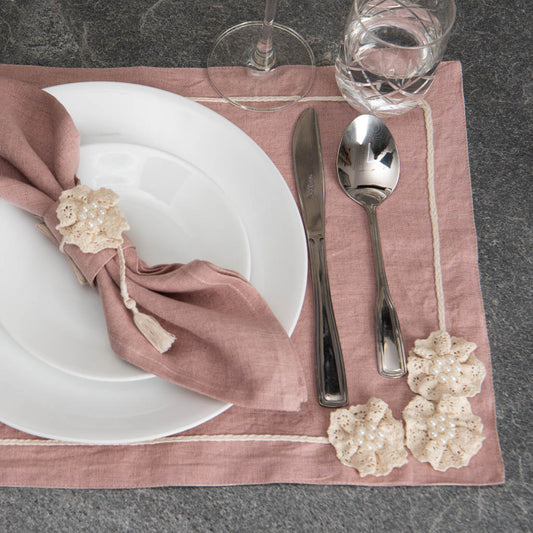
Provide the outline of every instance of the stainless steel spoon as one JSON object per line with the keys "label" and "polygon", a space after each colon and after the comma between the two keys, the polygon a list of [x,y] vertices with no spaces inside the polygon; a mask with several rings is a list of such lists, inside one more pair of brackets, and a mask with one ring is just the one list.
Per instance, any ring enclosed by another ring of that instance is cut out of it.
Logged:
{"label": "stainless steel spoon", "polygon": [[379,373],[387,377],[402,377],[406,372],[405,353],[399,321],[391,299],[386,277],[382,254],[376,211],[378,206],[393,193],[399,179],[400,167],[399,157],[393,137],[383,122],[374,115],[361,115],[352,121],[344,131],[338,150],[337,171],[340,183],[347,195],[366,209],[369,220],[377,288],[375,316],[377,361]]}

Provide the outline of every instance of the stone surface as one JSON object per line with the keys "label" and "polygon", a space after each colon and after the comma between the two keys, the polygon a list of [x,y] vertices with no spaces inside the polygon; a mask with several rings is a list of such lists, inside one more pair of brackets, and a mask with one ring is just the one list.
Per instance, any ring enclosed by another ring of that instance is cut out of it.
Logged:
{"label": "stone surface", "polygon": [[[528,439],[531,435],[531,356],[533,352],[532,313],[532,172],[531,116],[533,85],[530,61],[532,12],[529,0],[457,0],[458,15],[445,58],[460,60],[463,65],[470,158],[482,287],[492,353],[500,439],[506,468],[507,482],[501,487],[466,487],[381,488],[277,485],[252,487],[180,488],[98,491],[0,488],[0,530],[8,532],[35,531],[178,531],[183,532],[264,531],[519,532],[531,530],[531,495],[532,463]],[[0,0],[0,63],[77,67],[106,67],[144,65],[172,67],[203,67],[214,37],[232,24],[261,17],[261,2],[235,0]],[[350,0],[279,0],[278,21],[299,31],[313,47],[319,66],[333,63],[337,43]]]}

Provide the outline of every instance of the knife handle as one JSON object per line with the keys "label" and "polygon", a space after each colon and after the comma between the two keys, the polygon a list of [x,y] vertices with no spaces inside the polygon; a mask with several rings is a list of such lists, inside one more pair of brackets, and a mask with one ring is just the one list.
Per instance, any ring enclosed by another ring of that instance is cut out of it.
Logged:
{"label": "knife handle", "polygon": [[331,298],[324,240],[321,236],[308,238],[314,300],[315,334],[315,360],[318,394],[319,404],[325,407],[340,407],[346,405],[348,401],[344,364]]}

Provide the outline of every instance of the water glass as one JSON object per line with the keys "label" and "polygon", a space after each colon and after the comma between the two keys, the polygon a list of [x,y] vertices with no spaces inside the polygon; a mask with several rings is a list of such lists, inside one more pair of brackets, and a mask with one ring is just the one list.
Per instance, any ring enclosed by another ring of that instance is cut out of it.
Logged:
{"label": "water glass", "polygon": [[344,37],[336,62],[336,81],[347,102],[360,111],[383,116],[398,115],[414,107],[426,95],[432,84],[435,72],[443,56],[455,18],[455,5],[453,0],[354,0],[345,25]]}

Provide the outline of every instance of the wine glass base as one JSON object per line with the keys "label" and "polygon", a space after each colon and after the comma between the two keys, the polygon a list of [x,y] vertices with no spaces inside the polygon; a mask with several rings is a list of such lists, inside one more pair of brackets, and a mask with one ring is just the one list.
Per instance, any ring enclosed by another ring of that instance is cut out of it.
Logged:
{"label": "wine glass base", "polygon": [[313,52],[305,40],[295,31],[287,27],[275,23],[272,28],[273,53],[265,55],[257,51],[257,45],[261,37],[262,22],[251,21],[243,23],[228,29],[218,37],[208,58],[207,67],[208,76],[213,86],[222,97],[233,104],[245,109],[259,111],[271,111],[285,108],[301,100],[311,88],[315,73],[315,61]]}

